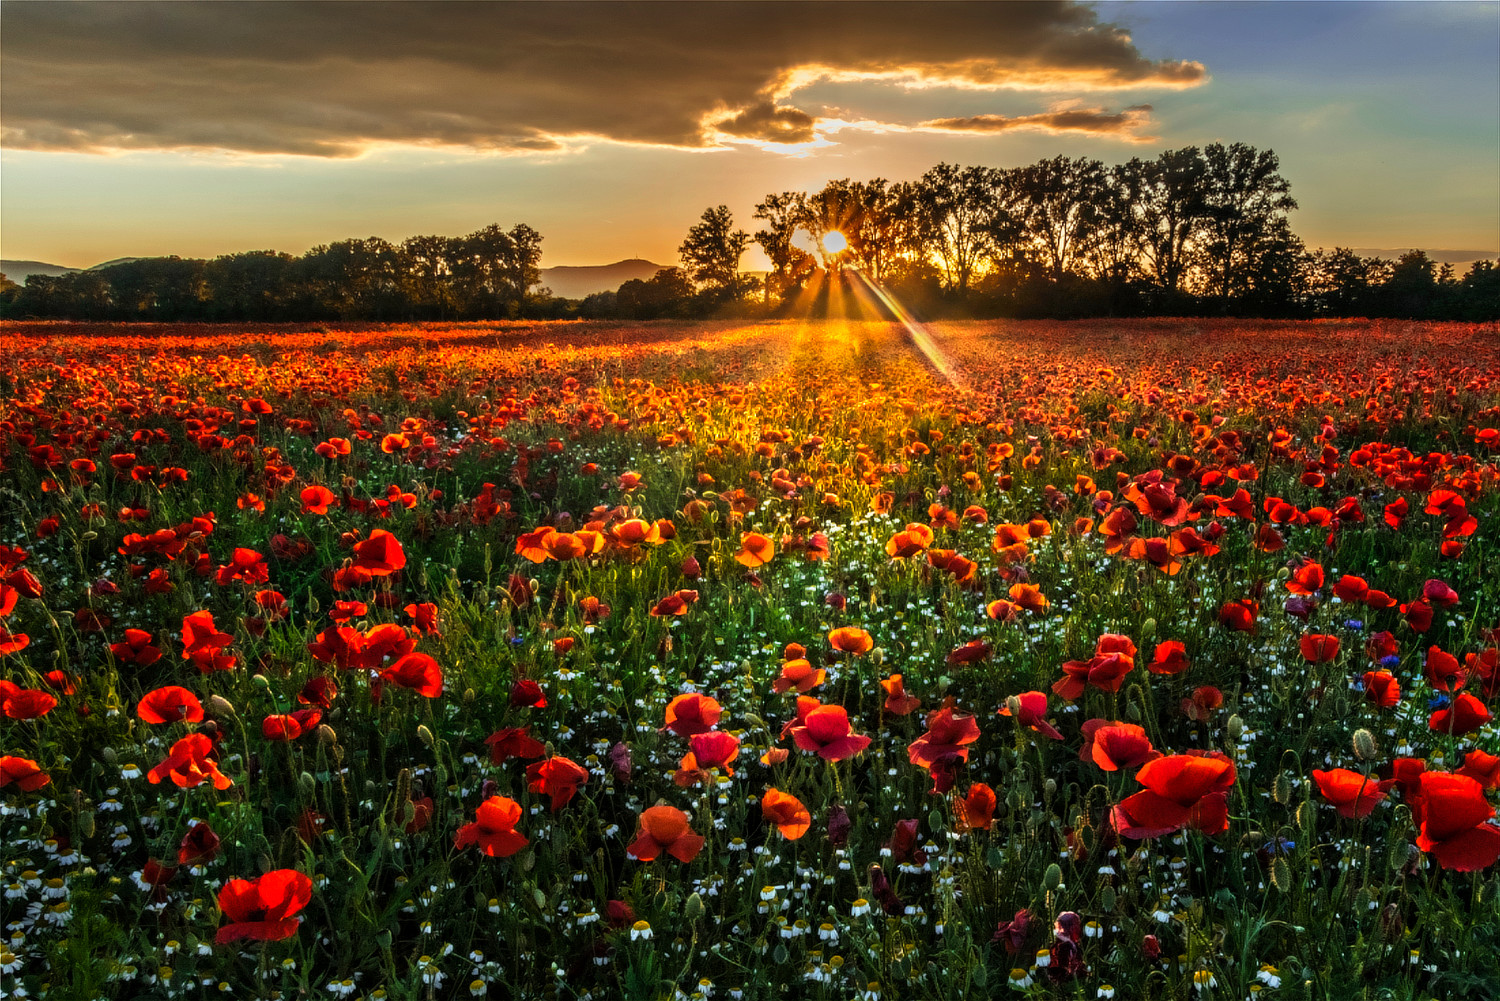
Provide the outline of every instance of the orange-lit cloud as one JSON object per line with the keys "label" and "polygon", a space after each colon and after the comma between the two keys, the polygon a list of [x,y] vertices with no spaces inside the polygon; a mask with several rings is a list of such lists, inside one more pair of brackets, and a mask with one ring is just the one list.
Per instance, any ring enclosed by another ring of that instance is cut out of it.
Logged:
{"label": "orange-lit cloud", "polygon": [[[13,149],[85,151],[199,149],[341,157],[392,144],[472,147],[507,152],[553,151],[596,140],[707,150],[734,140],[791,148],[819,140],[819,120],[789,99],[818,81],[874,81],[896,87],[1050,91],[1060,95],[1110,89],[1191,87],[1207,79],[1200,63],[1146,60],[1123,31],[1099,22],[1088,6],[1052,0],[1039,3],[850,4],[846,3],[155,3],[7,4],[0,54],[5,66],[3,143]],[[1137,125],[1129,108],[1113,129],[1104,112],[1068,111],[1008,118],[937,119],[931,129],[970,131],[1041,128],[1127,134]]]}
{"label": "orange-lit cloud", "polygon": [[921,129],[934,131],[991,134],[1015,130],[1029,130],[1049,132],[1079,132],[1116,137],[1133,142],[1150,142],[1157,138],[1140,132],[1151,125],[1152,105],[1136,105],[1115,113],[1096,108],[1071,108],[1030,115],[1010,117],[993,114],[937,119],[922,123]]}

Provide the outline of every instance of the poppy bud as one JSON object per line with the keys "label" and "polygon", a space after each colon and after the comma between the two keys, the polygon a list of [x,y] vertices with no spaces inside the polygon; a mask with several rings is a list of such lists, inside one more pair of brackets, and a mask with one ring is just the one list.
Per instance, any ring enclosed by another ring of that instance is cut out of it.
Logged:
{"label": "poppy bud", "polygon": [[1159,958],[1161,951],[1160,943],[1155,935],[1148,934],[1142,938],[1142,953],[1147,959],[1152,960]]}
{"label": "poppy bud", "polygon": [[1052,863],[1047,868],[1044,874],[1043,883],[1045,888],[1050,891],[1056,891],[1062,886],[1062,872],[1060,866],[1056,863]]}
{"label": "poppy bud", "polygon": [[1273,798],[1278,804],[1287,805],[1291,797],[1291,780],[1289,774],[1283,770],[1276,778],[1273,783]]}
{"label": "poppy bud", "polygon": [[77,820],[79,833],[84,838],[92,838],[95,833],[95,816],[92,810],[85,810],[80,813]]}
{"label": "poppy bud", "polygon": [[1272,885],[1277,889],[1283,892],[1288,892],[1291,887],[1291,873],[1289,865],[1284,856],[1278,854],[1272,859],[1270,871]]}
{"label": "poppy bud", "polygon": [[1006,702],[1007,714],[1019,720],[1022,710],[1022,704],[1019,696],[1012,695],[1008,697]]}
{"label": "poppy bud", "polygon": [[1115,889],[1111,886],[1105,886],[1101,889],[1100,896],[1100,902],[1101,908],[1107,912],[1113,912],[1117,903]]}
{"label": "poppy bud", "polygon": [[829,842],[835,847],[842,847],[847,844],[849,835],[852,828],[852,821],[846,809],[841,805],[835,805],[829,813],[828,822],[828,834]]}
{"label": "poppy bud", "polygon": [[232,717],[236,715],[232,704],[222,697],[218,695],[211,695],[208,700],[210,708],[215,716],[227,716]]}
{"label": "poppy bud", "polygon": [[312,796],[316,791],[316,780],[309,772],[303,771],[299,777],[299,789],[305,795]]}
{"label": "poppy bud", "polygon": [[1276,575],[1277,580],[1283,582],[1287,581],[1291,576],[1291,570],[1285,567],[1281,567],[1278,571]]}
{"label": "poppy bud", "polygon": [[1139,704],[1133,701],[1129,701],[1125,708],[1125,714],[1128,720],[1135,723],[1139,722],[1141,718],[1141,710]]}
{"label": "poppy bud", "polygon": [[332,745],[336,743],[337,739],[336,733],[332,727],[327,724],[320,724],[316,731],[318,742],[322,745]]}
{"label": "poppy bud", "polygon": [[101,751],[101,757],[109,764],[113,765],[117,763],[117,754],[112,747],[106,746]]}
{"label": "poppy bud", "polygon": [[701,917],[704,911],[704,904],[701,896],[698,892],[694,892],[688,899],[684,908],[684,915],[688,922],[695,922]]}
{"label": "poppy bud", "polygon": [[1055,779],[1048,777],[1044,783],[1044,794],[1048,799],[1055,795],[1057,790],[1057,783]]}
{"label": "poppy bud", "polygon": [[680,569],[683,576],[694,581],[700,577],[702,572],[701,565],[695,557],[689,556],[682,561]]}
{"label": "poppy bud", "polygon": [[1243,734],[1244,730],[1244,724],[1242,718],[1236,714],[1230,716],[1226,723],[1226,732],[1230,739],[1237,742]]}
{"label": "poppy bud", "polygon": [[83,533],[82,538],[85,541],[91,541],[98,538],[98,533],[91,530]]}
{"label": "poppy bud", "polygon": [[462,698],[465,704],[472,704],[477,697],[474,689],[471,687],[465,689]]}
{"label": "poppy bud", "polygon": [[1403,934],[1405,927],[1403,918],[1397,904],[1389,903],[1381,911],[1379,919],[1379,926],[1382,934],[1386,939],[1397,939]]}
{"label": "poppy bud", "polygon": [[251,677],[254,684],[263,689],[269,691],[270,687],[270,681],[262,674],[256,674]]}
{"label": "poppy bud", "polygon": [[1352,744],[1355,755],[1360,760],[1369,760],[1375,758],[1378,752],[1374,736],[1368,729],[1360,728],[1355,731],[1352,737]]}
{"label": "poppy bud", "polygon": [[420,724],[417,729],[417,734],[422,743],[429,748],[434,745],[434,737],[430,729],[424,724]]}
{"label": "poppy bud", "polygon": [[1140,628],[1140,633],[1143,640],[1149,640],[1154,637],[1157,627],[1157,623],[1154,617],[1152,618],[1147,618],[1142,624]]}

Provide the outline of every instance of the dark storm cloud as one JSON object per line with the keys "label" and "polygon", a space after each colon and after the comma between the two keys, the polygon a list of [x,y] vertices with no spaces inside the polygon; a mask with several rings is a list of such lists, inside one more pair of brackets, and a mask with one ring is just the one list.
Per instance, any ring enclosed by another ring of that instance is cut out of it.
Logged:
{"label": "dark storm cloud", "polygon": [[714,147],[727,136],[782,144],[813,139],[817,121],[786,99],[815,80],[885,80],[918,87],[1016,88],[1068,92],[1133,87],[1189,87],[1207,78],[1198,63],[1146,60],[1122,31],[1098,22],[1090,8],[1051,0],[1037,3],[97,3],[7,3],[3,40],[3,142],[10,148],[77,150],[203,148],[344,157],[381,143],[459,145],[510,151],[550,150],[578,137],[692,148]]}
{"label": "dark storm cloud", "polygon": [[1036,130],[1052,132],[1080,132],[1112,136],[1138,142],[1150,141],[1153,137],[1141,134],[1139,130],[1150,125],[1151,105],[1136,105],[1115,113],[1097,109],[1074,108],[1030,115],[1010,117],[988,114],[966,117],[938,119],[922,123],[920,128],[927,130],[990,134],[1014,130]]}

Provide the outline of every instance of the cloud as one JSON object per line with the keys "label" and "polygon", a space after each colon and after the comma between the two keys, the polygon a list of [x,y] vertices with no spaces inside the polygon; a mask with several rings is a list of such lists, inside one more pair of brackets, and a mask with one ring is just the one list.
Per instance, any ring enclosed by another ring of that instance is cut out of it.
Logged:
{"label": "cloud", "polygon": [[1207,78],[1200,63],[1143,58],[1125,32],[1098,21],[1091,8],[1058,0],[1035,3],[324,3],[7,3],[0,55],[5,67],[0,139],[7,148],[79,151],[201,149],[339,157],[390,144],[470,147],[507,152],[553,151],[597,140],[702,149],[737,140],[794,147],[816,139],[818,120],[788,99],[814,82],[868,80],[902,87],[1037,90],[1067,93],[1120,89],[1193,87]]}
{"label": "cloud", "polygon": [[1128,107],[1119,112],[1110,112],[1097,108],[1071,108],[1015,117],[987,114],[973,116],[937,119],[922,123],[918,128],[928,131],[992,134],[1014,130],[1030,130],[1050,132],[1079,132],[1116,137],[1133,142],[1152,142],[1156,137],[1141,134],[1139,130],[1150,126],[1152,105],[1146,104]]}

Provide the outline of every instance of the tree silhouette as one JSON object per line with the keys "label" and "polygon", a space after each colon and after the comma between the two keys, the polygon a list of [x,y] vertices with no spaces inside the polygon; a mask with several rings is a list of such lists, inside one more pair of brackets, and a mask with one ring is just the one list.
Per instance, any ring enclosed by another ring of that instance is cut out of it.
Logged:
{"label": "tree silhouette", "polygon": [[679,250],[679,255],[691,280],[713,300],[738,299],[744,286],[739,276],[738,265],[750,238],[745,231],[733,229],[733,218],[727,206],[721,205],[704,211],[700,222],[691,227]]}

